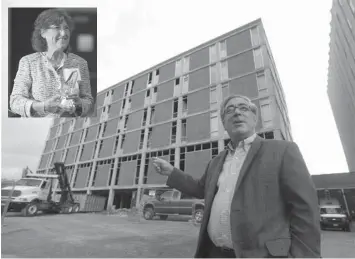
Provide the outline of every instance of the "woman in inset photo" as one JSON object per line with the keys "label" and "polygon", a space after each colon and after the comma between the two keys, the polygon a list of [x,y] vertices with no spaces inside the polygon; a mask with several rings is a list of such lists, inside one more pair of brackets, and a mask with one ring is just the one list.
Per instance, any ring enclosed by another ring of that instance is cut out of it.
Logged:
{"label": "woman in inset photo", "polygon": [[75,54],[70,52],[70,48],[69,43],[74,24],[71,18],[64,10],[58,9],[48,9],[39,14],[34,24],[34,29],[32,35],[32,47],[37,52],[21,57],[19,64],[10,98],[10,107],[13,112],[23,117],[85,117],[91,109],[94,104],[94,100],[91,93],[90,76],[87,61]]}

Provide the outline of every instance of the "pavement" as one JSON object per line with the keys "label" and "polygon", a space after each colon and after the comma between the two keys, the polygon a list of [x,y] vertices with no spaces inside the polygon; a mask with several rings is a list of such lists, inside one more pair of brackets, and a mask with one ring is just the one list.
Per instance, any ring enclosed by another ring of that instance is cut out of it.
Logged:
{"label": "pavement", "polygon": [[[100,258],[117,257],[135,258],[139,257],[172,258],[193,257],[196,246],[199,228],[185,217],[169,217],[166,221],[158,219],[147,221],[138,216],[93,214],[72,214],[46,215],[34,217],[24,217],[10,213],[3,223],[1,240],[2,258],[17,258],[21,257],[32,258],[86,258],[90,257]],[[355,227],[352,232],[332,231],[322,231],[322,257],[353,257],[355,253]]]}

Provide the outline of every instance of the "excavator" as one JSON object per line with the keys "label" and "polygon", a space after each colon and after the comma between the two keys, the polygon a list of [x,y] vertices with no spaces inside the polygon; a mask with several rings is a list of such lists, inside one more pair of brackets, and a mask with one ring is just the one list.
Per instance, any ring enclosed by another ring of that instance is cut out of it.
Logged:
{"label": "excavator", "polygon": [[[1,189],[1,210],[22,212],[23,216],[35,216],[38,212],[49,213],[62,213],[66,214],[79,212],[80,208],[80,204],[74,200],[70,184],[65,169],[64,163],[60,162],[54,163],[55,174],[36,174],[27,168],[23,170],[23,174],[21,179],[17,181],[15,187],[9,186]],[[59,195],[55,195],[54,190],[58,189],[58,186],[60,190]],[[12,193],[11,197],[8,196]]]}

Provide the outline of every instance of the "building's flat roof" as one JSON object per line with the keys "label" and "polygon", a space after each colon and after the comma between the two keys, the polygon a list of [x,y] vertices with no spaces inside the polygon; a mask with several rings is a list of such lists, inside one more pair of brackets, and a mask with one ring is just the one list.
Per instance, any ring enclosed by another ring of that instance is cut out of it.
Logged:
{"label": "building's flat roof", "polygon": [[312,179],[317,189],[325,189],[346,188],[355,188],[355,172],[350,172],[346,173],[338,173],[330,174],[312,175]]}

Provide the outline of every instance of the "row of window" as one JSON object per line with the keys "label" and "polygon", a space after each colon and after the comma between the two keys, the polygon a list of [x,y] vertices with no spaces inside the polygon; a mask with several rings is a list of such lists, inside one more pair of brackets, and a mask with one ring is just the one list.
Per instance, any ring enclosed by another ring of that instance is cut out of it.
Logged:
{"label": "row of window", "polygon": [[[222,93],[219,93],[216,86],[210,88],[210,109],[218,109],[218,96],[222,95],[222,99],[226,98],[229,94],[229,84],[222,84]],[[129,122],[130,114],[125,116],[121,116],[118,121],[118,127],[116,133],[127,130],[128,120]],[[265,76],[263,72],[257,74],[257,78],[259,93],[267,91]],[[181,109],[182,113],[182,116],[187,116],[188,110],[188,104],[189,96],[186,95],[182,97],[182,105]],[[106,121],[100,124],[99,125],[99,129],[97,133],[97,139],[101,136],[105,136],[106,131],[108,123],[113,122],[112,121]],[[179,104],[178,99],[175,99],[172,104],[172,117],[175,118],[177,117],[179,108]],[[58,126],[51,129],[57,132],[51,132],[51,137],[59,136],[62,132],[63,128],[63,123]],[[155,112],[156,111],[155,106],[151,106],[150,109],[149,121],[149,125],[153,124],[154,120]],[[148,108],[143,109],[143,115],[141,125],[143,127],[147,125],[148,113]],[[73,131],[75,122],[74,119],[69,126],[68,132]],[[87,142],[88,132],[87,128],[84,135],[81,135],[81,140],[83,139]],[[71,137],[68,137],[65,145],[66,147],[71,140]],[[104,129],[101,131],[102,124]],[[95,125],[91,127],[96,127]]]}
{"label": "row of window", "polygon": [[[210,77],[209,81],[211,85],[212,85],[229,80],[228,59],[217,64],[215,64],[209,67],[209,71]],[[120,115],[126,114],[131,111],[131,105],[132,101],[131,96],[133,94],[134,80],[133,80],[125,84],[124,97],[120,111]],[[181,81],[180,77],[174,80],[174,91],[173,96],[176,97],[183,95],[189,92],[189,75],[182,76],[182,84],[179,82]],[[148,84],[151,80],[151,76],[149,76],[148,79],[147,88],[144,101],[144,106],[149,106],[147,105],[154,104],[157,100],[157,95],[159,86],[154,86],[152,91],[151,88],[151,84]],[[263,55],[262,53],[263,51],[261,47],[253,50],[255,69],[261,69],[264,65]],[[108,105],[108,109],[104,108],[101,117],[107,117],[107,115],[110,111],[112,100],[113,95],[114,97],[114,89],[107,92],[104,100],[103,105]],[[154,73],[157,74],[159,70]]]}
{"label": "row of window", "polygon": [[[111,185],[114,167],[115,159],[109,159],[105,160],[97,161],[92,181],[92,187],[99,187]],[[218,155],[218,142],[216,141],[180,147],[180,152],[179,169],[184,170],[185,168],[185,153],[197,152],[205,150],[211,150],[211,159]],[[148,175],[148,169],[150,158],[158,156],[159,157],[163,156],[168,157],[168,160],[174,167],[175,163],[175,149],[167,149],[163,150],[157,151],[147,153],[144,165],[143,185],[147,183]],[[127,156],[118,158],[117,170],[115,182],[115,185],[118,185],[121,166],[122,163],[132,161],[137,161],[134,180],[135,185],[139,183],[139,177],[142,154],[137,155]],[[75,189],[78,176],[79,169],[89,168],[88,174],[86,180],[85,185],[80,187],[88,187],[91,175],[93,165],[93,162],[79,164],[74,178],[74,165],[66,166],[66,170],[71,172],[70,178],[68,175],[69,180],[72,181],[72,185]],[[274,133],[272,132],[259,133],[258,135],[267,139],[274,139]],[[110,165],[109,172],[102,171],[103,177],[98,175],[98,168],[105,165]],[[230,139],[225,139],[224,143],[225,147],[229,143]],[[49,174],[54,174],[54,168],[49,170]]]}
{"label": "row of window", "polygon": [[[269,128],[273,126],[273,114],[270,101],[268,98],[259,100],[260,106],[262,122],[264,128]],[[218,111],[216,110],[211,112],[210,113],[210,137],[214,138],[219,136],[219,130],[220,124],[218,116]],[[177,139],[177,121],[171,122],[170,144],[175,144]],[[72,138],[75,133],[66,135],[63,146],[63,139],[61,142],[60,141],[62,137],[57,139],[56,142],[55,147],[58,148],[59,143],[62,143],[60,148],[65,148],[69,146]],[[187,119],[181,119],[181,141],[184,142],[188,141],[187,136]],[[119,145],[119,135],[115,137],[115,141],[113,151],[114,156],[117,152],[119,146],[122,151],[126,137],[123,133],[121,139],[121,144]],[[146,147],[151,149],[152,143],[152,137],[153,127],[149,127]],[[139,145],[138,149],[142,149],[144,145],[145,131],[147,129],[142,129],[140,133],[140,138]],[[79,142],[80,143],[87,141],[89,129],[85,129],[85,131],[82,131]],[[95,146],[92,158],[96,157],[96,151],[97,143],[99,143],[99,149],[98,153],[99,155],[103,146],[104,140],[99,140],[99,142],[95,142]],[[101,125],[100,123],[96,138],[97,139],[100,137]],[[81,157],[85,146],[82,145]],[[45,150],[49,153],[52,149],[50,148]],[[103,131],[105,131],[106,123],[104,125]],[[77,151],[76,158],[77,156],[79,151]],[[62,156],[64,157],[64,152]],[[116,132],[119,133],[119,130]]]}

